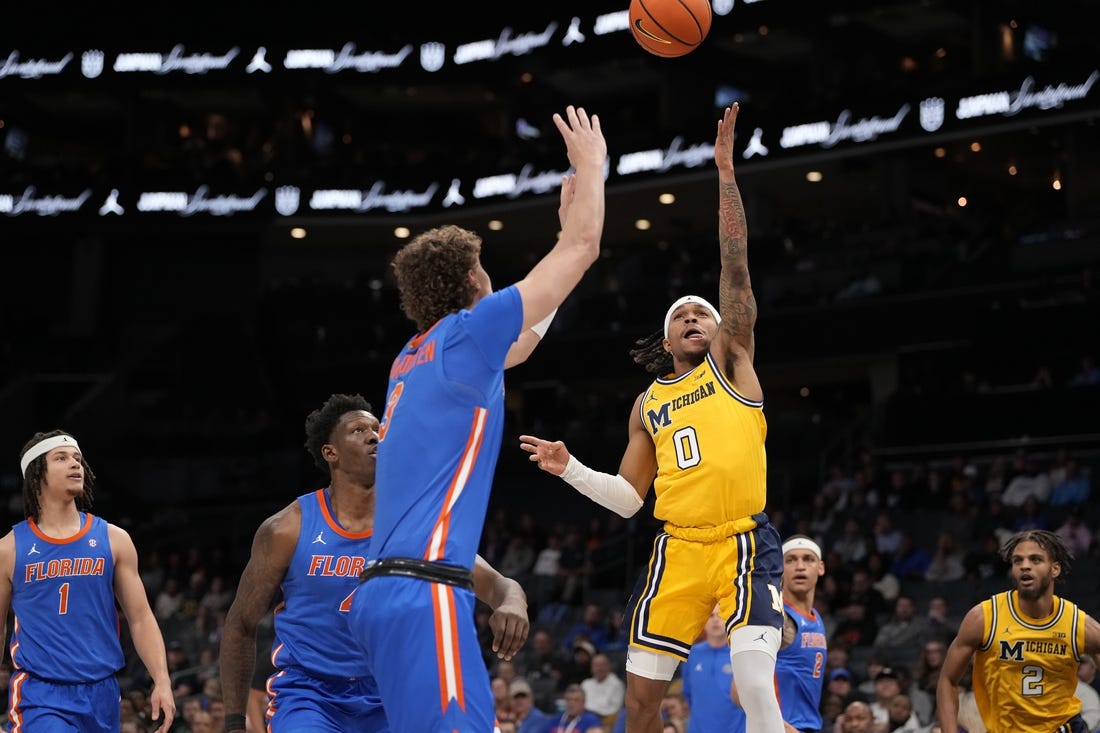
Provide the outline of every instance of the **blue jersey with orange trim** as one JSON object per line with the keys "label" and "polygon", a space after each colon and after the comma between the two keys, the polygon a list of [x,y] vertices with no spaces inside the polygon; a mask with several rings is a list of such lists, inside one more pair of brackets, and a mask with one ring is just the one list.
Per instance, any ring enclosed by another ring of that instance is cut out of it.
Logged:
{"label": "blue jersey with orange trim", "polygon": [[365,565],[372,532],[350,533],[339,525],[332,512],[327,490],[322,489],[297,498],[302,518],[298,541],[282,585],[283,598],[275,610],[272,661],[276,668],[294,667],[320,677],[361,677],[370,675],[370,666],[349,631],[346,618],[352,595],[359,586],[359,575]]}
{"label": "blue jersey with orange trim", "polygon": [[785,612],[797,623],[797,632],[793,642],[778,653],[775,668],[776,686],[783,718],[789,724],[797,730],[819,730],[822,726],[822,720],[819,710],[823,687],[823,676],[827,654],[825,625],[815,610],[812,617],[807,616],[790,604],[784,602]]}
{"label": "blue jersey with orange trim", "polygon": [[29,519],[14,525],[15,555],[12,582],[12,606],[15,618],[11,649],[14,667],[40,678],[62,682],[94,682],[110,677],[124,667],[125,662],[119,638],[119,617],[114,595],[114,562],[106,520],[81,512],[82,529],[72,537],[49,538]]}
{"label": "blue jersey with orange trim", "polygon": [[522,329],[523,309],[520,293],[513,285],[482,298],[472,310],[449,314],[427,331],[411,340],[394,361],[390,374],[386,410],[382,420],[377,458],[377,500],[371,557],[409,557],[473,568],[502,437],[505,356]]}

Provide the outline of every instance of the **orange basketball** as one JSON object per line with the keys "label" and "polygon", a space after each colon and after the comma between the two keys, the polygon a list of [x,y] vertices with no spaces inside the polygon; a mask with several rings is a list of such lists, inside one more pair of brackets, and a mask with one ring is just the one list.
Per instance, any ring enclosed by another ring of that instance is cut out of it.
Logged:
{"label": "orange basketball", "polygon": [[629,11],[630,29],[637,43],[648,52],[661,57],[679,57],[691,52],[704,40],[710,29],[712,18],[710,0],[631,0]]}

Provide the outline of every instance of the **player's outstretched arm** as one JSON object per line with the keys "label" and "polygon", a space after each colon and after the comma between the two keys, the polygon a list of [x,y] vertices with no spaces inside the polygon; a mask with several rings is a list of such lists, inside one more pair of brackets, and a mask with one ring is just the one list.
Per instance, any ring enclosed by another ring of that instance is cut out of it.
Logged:
{"label": "player's outstretched arm", "polygon": [[301,525],[301,511],[295,502],[264,521],[255,533],[250,558],[241,576],[233,602],[227,614],[219,651],[223,699],[227,716],[227,733],[245,729],[239,722],[244,720],[256,656],[256,627],[269,609],[276,592],[285,577],[297,543]]}
{"label": "player's outstretched arm", "polygon": [[596,115],[589,116],[584,109],[568,106],[564,117],[555,113],[554,121],[566,144],[568,159],[574,170],[572,182],[563,182],[563,191],[568,186],[572,186],[572,195],[564,212],[559,208],[559,216],[564,223],[561,234],[552,250],[517,284],[523,303],[523,326],[525,330],[540,322],[562,303],[598,256],[604,220],[604,166],[608,150]]}
{"label": "player's outstretched arm", "polygon": [[[505,361],[505,370],[526,361],[545,335],[557,311],[556,307],[551,313],[541,321],[522,332],[517,340],[508,351]],[[558,215],[561,229],[564,230],[572,204],[576,183],[575,174],[563,175]]]}
{"label": "player's outstretched arm", "polygon": [[936,695],[937,715],[943,733],[958,733],[959,697],[960,693],[959,682],[969,666],[975,652],[982,643],[984,620],[981,605],[975,605],[967,614],[960,625],[958,633],[948,649],[938,682]]}
{"label": "player's outstretched arm", "polygon": [[510,660],[522,647],[528,636],[530,625],[527,609],[527,600],[525,592],[518,582],[501,574],[478,554],[475,558],[473,574],[475,596],[494,610],[488,622],[493,633],[493,651],[502,659]]}
{"label": "player's outstretched arm", "polygon": [[722,321],[712,352],[719,365],[730,374],[735,361],[745,359],[751,365],[754,355],[754,330],[757,314],[757,306],[750,282],[747,253],[747,224],[744,207],[734,173],[733,162],[734,129],[740,106],[736,103],[724,111],[723,118],[718,121],[714,155],[719,177],[718,235],[720,248],[721,272],[719,283],[719,310]]}
{"label": "player's outstretched arm", "polygon": [[615,475],[594,471],[572,456],[562,441],[551,441],[528,435],[520,435],[520,446],[542,470],[560,477],[583,494],[602,506],[627,518],[633,516],[641,506],[657,471],[656,459],[653,445],[642,424],[638,412],[641,395],[636,400],[629,423],[628,445],[620,464],[619,473]]}
{"label": "player's outstretched arm", "polygon": [[108,534],[115,566],[114,571],[114,592],[130,629],[135,648],[154,683],[149,699],[153,719],[160,722],[155,733],[165,733],[171,727],[175,712],[175,703],[168,671],[164,641],[156,619],[150,607],[144,586],[139,575],[137,551],[129,534],[124,530],[112,524],[108,524]]}

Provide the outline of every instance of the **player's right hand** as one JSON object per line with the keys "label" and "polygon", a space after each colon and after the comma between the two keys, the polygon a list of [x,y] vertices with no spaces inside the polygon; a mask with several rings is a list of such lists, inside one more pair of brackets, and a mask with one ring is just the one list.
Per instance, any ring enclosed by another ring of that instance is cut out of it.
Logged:
{"label": "player's right hand", "polygon": [[559,477],[564,472],[571,456],[563,441],[549,441],[529,435],[520,435],[520,448],[530,454],[529,460],[536,462],[539,468]]}

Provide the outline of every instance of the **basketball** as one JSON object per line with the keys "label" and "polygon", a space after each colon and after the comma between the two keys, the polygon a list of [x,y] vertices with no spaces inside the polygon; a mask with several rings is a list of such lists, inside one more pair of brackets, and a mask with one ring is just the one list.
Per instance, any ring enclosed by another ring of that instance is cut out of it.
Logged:
{"label": "basketball", "polygon": [[629,11],[630,30],[638,44],[649,53],[663,57],[679,57],[691,52],[704,40],[710,29],[712,18],[710,0],[631,0]]}

